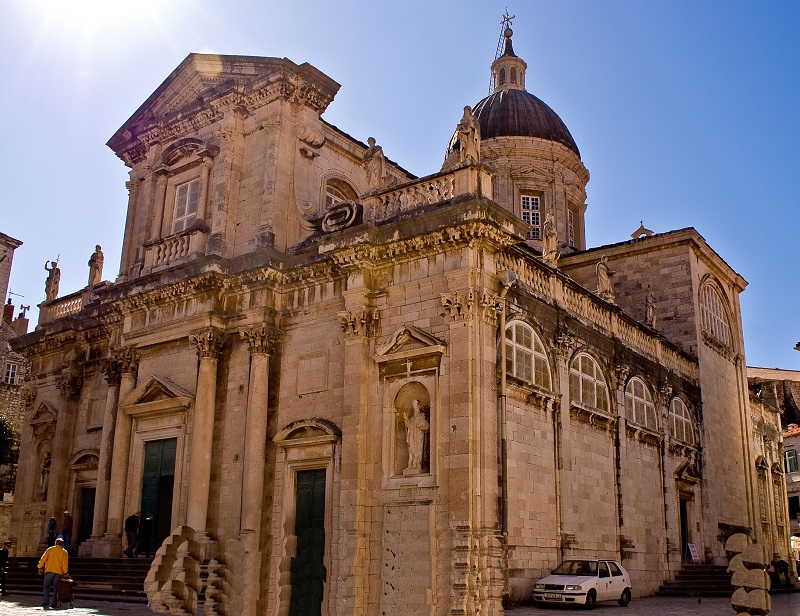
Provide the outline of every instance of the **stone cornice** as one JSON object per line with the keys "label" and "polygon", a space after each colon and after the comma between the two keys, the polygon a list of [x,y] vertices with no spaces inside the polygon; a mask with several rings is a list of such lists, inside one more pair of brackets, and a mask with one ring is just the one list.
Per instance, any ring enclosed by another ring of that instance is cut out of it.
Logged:
{"label": "stone cornice", "polygon": [[128,314],[137,310],[143,310],[163,306],[165,302],[179,299],[183,300],[195,294],[212,292],[220,293],[229,285],[222,275],[215,272],[206,272],[197,276],[161,286],[154,289],[132,294],[113,301],[114,307],[123,314]]}

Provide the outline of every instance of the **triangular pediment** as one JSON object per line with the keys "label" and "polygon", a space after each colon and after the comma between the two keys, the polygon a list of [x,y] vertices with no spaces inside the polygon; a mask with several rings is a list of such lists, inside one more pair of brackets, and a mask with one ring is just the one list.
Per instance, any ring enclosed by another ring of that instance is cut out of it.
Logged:
{"label": "triangular pediment", "polygon": [[37,425],[54,423],[57,421],[58,413],[56,409],[46,401],[42,401],[35,408],[35,410],[30,417],[29,423],[33,425]]}
{"label": "triangular pediment", "polygon": [[181,387],[162,377],[150,376],[121,401],[120,405],[128,415],[167,410],[180,411],[189,407],[194,401],[194,395]]}
{"label": "triangular pediment", "polygon": [[446,347],[445,343],[434,336],[414,326],[405,325],[398,330],[384,343],[376,349],[376,360],[380,362],[386,360],[401,357],[411,357],[432,354],[443,354]]}
{"label": "triangular pediment", "polygon": [[[321,114],[338,91],[340,85],[309,64],[298,65],[285,58],[273,58],[192,53],[186,58],[120,128],[107,143],[117,155],[128,161],[140,159],[147,149],[158,143],[166,145],[171,141],[170,137],[178,139],[188,137],[201,126],[218,121],[227,111],[236,109],[250,112],[280,96],[310,106]],[[187,121],[188,125],[183,129],[179,123]]]}

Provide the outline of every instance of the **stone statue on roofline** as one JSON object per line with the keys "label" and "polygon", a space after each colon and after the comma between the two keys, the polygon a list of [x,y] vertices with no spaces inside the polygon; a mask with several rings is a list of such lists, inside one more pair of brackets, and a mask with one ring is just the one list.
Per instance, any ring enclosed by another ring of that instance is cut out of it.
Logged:
{"label": "stone statue on roofline", "polygon": [[58,296],[61,272],[58,266],[58,260],[55,261],[49,261],[50,267],[48,267],[48,262],[46,262],[44,267],[48,274],[45,284],[46,297],[46,301],[54,301]]}
{"label": "stone statue on roofline", "polygon": [[374,137],[369,137],[368,142],[369,146],[362,157],[362,163],[366,169],[368,190],[375,190],[383,187],[384,183],[384,176],[385,158],[381,146],[377,145]]}
{"label": "stone statue on roofline", "polygon": [[556,226],[552,212],[549,212],[546,217],[543,226],[543,239],[542,260],[549,266],[554,267],[559,258],[558,247],[558,239]]}
{"label": "stone statue on roofline", "polygon": [[650,328],[655,328],[657,314],[656,309],[654,293],[653,294],[652,288],[648,288],[648,291],[646,299],[646,323]]}
{"label": "stone statue on roofline", "polygon": [[459,154],[460,162],[465,163],[476,163],[480,162],[480,126],[470,106],[465,106],[463,117],[459,122],[457,128],[457,132],[459,144]]}
{"label": "stone statue on roofline", "polygon": [[102,279],[102,272],[104,261],[104,256],[100,245],[96,245],[95,251],[91,256],[88,262],[89,268],[89,275],[88,286],[91,287],[100,283]]}
{"label": "stone statue on roofline", "polygon": [[596,266],[597,282],[597,288],[596,293],[603,299],[611,303],[615,303],[615,297],[613,291],[611,279],[614,276],[615,272],[610,269],[607,262],[607,256],[603,255]]}

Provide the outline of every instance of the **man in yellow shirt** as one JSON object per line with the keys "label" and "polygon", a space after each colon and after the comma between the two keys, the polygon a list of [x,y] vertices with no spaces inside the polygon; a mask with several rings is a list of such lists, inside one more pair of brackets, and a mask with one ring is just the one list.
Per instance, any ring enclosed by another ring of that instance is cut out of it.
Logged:
{"label": "man in yellow shirt", "polygon": [[[44,575],[43,600],[42,607],[46,609],[48,607],[55,608],[57,603],[58,589],[58,585],[61,578],[68,574],[68,563],[69,557],[68,553],[63,546],[64,541],[62,537],[57,537],[54,545],[50,547],[45,551],[38,564],[39,573]],[[51,586],[52,588],[52,600],[51,597]]]}

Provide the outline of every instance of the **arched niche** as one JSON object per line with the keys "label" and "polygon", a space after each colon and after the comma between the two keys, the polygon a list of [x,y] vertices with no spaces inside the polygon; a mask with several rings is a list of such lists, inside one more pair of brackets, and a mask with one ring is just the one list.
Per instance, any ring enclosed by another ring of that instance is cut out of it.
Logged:
{"label": "arched niche", "polygon": [[430,473],[430,421],[431,397],[427,388],[421,383],[417,381],[412,381],[403,385],[394,397],[393,405],[395,418],[394,432],[395,436],[394,476],[410,476]]}

